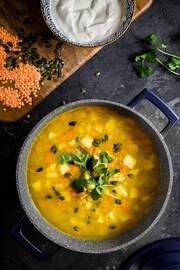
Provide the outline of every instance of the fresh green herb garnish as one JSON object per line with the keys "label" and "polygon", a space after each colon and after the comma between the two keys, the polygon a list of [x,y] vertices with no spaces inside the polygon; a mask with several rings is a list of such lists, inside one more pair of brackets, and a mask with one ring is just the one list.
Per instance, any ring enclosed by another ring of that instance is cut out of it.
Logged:
{"label": "fresh green herb garnish", "polygon": [[107,152],[102,152],[100,155],[101,161],[102,163],[106,163],[107,164],[111,162],[112,160],[113,162],[113,158],[109,156]]}
{"label": "fresh green herb garnish", "polygon": [[[180,74],[180,73],[175,71],[175,70],[180,68],[180,56],[178,56],[168,53],[161,49],[167,49],[167,46],[163,44],[159,45],[156,46],[157,40],[158,40],[156,35],[154,34],[153,34],[149,36],[144,39],[147,44],[152,46],[149,51],[135,57],[135,62],[141,62],[141,64],[136,66],[135,67],[136,70],[141,78],[144,78],[150,75],[153,71],[153,67],[146,64],[149,63],[160,64],[164,68],[170,72],[174,74],[179,76]],[[166,62],[163,62],[163,61],[159,59],[159,55],[163,55],[162,54],[169,58]]]}
{"label": "fresh green herb garnish", "polygon": [[152,45],[156,43],[157,42],[157,38],[155,34],[153,34],[145,38],[145,42],[146,41],[150,44]]}
{"label": "fresh green herb garnish", "polygon": [[91,195],[91,196],[93,200],[97,200],[101,198],[102,197],[102,193],[103,189],[100,187],[96,187],[96,188],[92,190]]}
{"label": "fresh green herb garnish", "polygon": [[80,177],[78,178],[73,180],[72,185],[73,188],[79,192],[82,192],[87,190],[87,185],[86,180]]}
{"label": "fresh green herb garnish", "polygon": [[[100,155],[100,159],[101,163],[98,163],[98,159],[92,156],[87,152],[83,150],[83,152],[77,149],[78,150],[76,150],[69,154],[67,153],[63,153],[59,156],[58,161],[61,164],[68,163],[72,164],[77,165],[81,168],[82,172],[82,174],[79,178],[73,179],[72,183],[72,187],[78,192],[82,192],[84,191],[88,193],[86,194],[90,194],[93,200],[97,200],[101,198],[102,196],[103,189],[108,186],[113,186],[109,180],[111,177],[120,172],[120,170],[119,169],[111,170],[107,167],[108,164],[113,161],[113,158],[109,156],[107,152],[101,152]],[[88,184],[90,184],[95,187],[93,187],[89,188]],[[54,188],[55,193],[57,192]],[[83,176],[86,175],[86,178]]]}

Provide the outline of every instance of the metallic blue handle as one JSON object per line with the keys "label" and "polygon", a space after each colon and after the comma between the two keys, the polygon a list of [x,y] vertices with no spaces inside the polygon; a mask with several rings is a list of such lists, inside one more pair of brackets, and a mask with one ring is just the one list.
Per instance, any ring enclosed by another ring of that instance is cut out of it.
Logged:
{"label": "metallic blue handle", "polygon": [[27,239],[23,233],[23,230],[28,223],[30,222],[26,215],[24,215],[12,230],[11,233],[30,253],[40,260],[44,262],[48,260],[59,248],[59,246],[55,244],[54,243],[53,247],[48,250],[49,251],[44,252],[34,245],[31,241]]}
{"label": "metallic blue handle", "polygon": [[148,100],[161,110],[168,119],[168,123],[167,124],[161,132],[160,132],[163,137],[165,137],[176,124],[178,122],[179,118],[161,99],[150,91],[146,89],[144,89],[130,102],[128,104],[129,107],[134,108],[141,100],[146,99]]}

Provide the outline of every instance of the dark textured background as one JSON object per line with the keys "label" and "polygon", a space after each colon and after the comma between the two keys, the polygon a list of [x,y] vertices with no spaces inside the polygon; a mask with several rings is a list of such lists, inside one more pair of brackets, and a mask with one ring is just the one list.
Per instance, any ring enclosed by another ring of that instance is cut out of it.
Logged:
{"label": "dark textured background", "polygon": [[[8,124],[0,123],[0,141],[1,197],[1,215],[0,222],[1,226],[0,231],[1,236],[0,247],[0,270],[57,270],[111,270],[122,269],[122,263],[132,254],[140,248],[157,240],[167,238],[180,236],[180,195],[180,127],[179,122],[176,126],[166,137],[165,140],[170,151],[172,158],[174,170],[174,183],[170,201],[163,216],[154,228],[144,237],[139,241],[125,249],[116,252],[100,255],[82,254],[61,248],[45,263],[40,262],[22,247],[10,234],[11,230],[24,213],[21,207],[16,190],[15,177],[15,170],[18,154],[25,138],[30,131],[39,120],[48,113],[62,104],[63,100],[67,103],[78,100],[90,98],[99,98],[111,100],[126,104],[145,87],[151,89],[164,101],[173,109],[176,114],[180,116],[180,78],[163,70],[161,67],[157,67],[154,72],[150,77],[143,79],[138,78],[133,68],[132,57],[144,50],[142,39],[146,36],[155,33],[159,38],[159,43],[167,44],[170,52],[180,55],[180,0],[154,0],[153,4],[149,10],[137,20],[121,38],[114,43],[106,47],[95,56],[64,83],[51,94],[38,106],[30,113],[30,118],[26,117],[15,123]],[[159,120],[160,113],[149,105],[151,103],[145,103],[137,108],[151,120],[158,128],[162,126],[162,119]],[[34,237],[34,241],[40,242],[44,246],[51,245],[43,239],[38,233],[31,228],[27,229],[27,234],[29,233],[30,237]],[[93,74],[98,71],[102,74],[98,78]],[[82,86],[87,92],[81,93]]]}

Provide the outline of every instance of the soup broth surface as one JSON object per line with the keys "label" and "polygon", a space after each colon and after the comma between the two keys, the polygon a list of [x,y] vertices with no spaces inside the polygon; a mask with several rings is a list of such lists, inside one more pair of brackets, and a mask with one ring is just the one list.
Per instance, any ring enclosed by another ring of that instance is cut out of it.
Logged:
{"label": "soup broth surface", "polygon": [[148,212],[152,206],[157,194],[160,182],[160,163],[152,141],[144,130],[130,117],[119,113],[115,110],[109,108],[98,106],[83,106],[63,113],[47,124],[38,135],[33,144],[30,151],[27,162],[27,181],[31,197],[40,214],[54,227],[64,233],[77,238],[87,240],[100,240],[113,237],[127,230],[139,222]]}

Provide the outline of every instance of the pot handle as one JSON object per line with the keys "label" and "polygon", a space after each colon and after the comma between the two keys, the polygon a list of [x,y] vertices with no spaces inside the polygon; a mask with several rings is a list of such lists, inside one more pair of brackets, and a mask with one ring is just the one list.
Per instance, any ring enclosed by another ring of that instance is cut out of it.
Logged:
{"label": "pot handle", "polygon": [[55,244],[47,251],[46,252],[42,251],[39,247],[36,246],[28,239],[26,237],[23,233],[23,230],[28,223],[30,222],[26,215],[24,215],[15,226],[11,231],[11,235],[13,235],[28,251],[33,255],[40,260],[44,262],[48,260],[59,248],[59,246]]}
{"label": "pot handle", "polygon": [[146,99],[148,100],[161,110],[168,119],[168,123],[167,124],[160,133],[164,138],[176,124],[178,122],[179,118],[161,99],[153,93],[150,91],[146,89],[144,89],[131,101],[128,104],[129,107],[134,108],[141,100]]}

